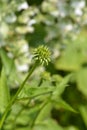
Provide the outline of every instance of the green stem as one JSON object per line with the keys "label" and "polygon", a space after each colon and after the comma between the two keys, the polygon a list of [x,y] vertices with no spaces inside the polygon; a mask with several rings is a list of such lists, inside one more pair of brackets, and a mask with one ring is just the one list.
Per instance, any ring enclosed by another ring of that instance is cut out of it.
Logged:
{"label": "green stem", "polygon": [[38,117],[46,105],[47,105],[48,101],[48,100],[45,102],[44,102],[36,116],[33,121],[30,127],[31,128],[33,128],[36,122]]}
{"label": "green stem", "polygon": [[[29,100],[27,104],[25,106],[29,105],[31,100],[39,96],[47,94],[51,94],[52,92],[53,91],[49,91],[47,92],[43,92],[45,93],[38,94],[34,96],[24,98],[18,99],[18,101],[23,100],[27,100],[28,99]],[[23,106],[16,116],[13,122],[13,128],[12,129],[14,130],[15,128],[15,124],[17,119],[22,112],[23,112],[24,109]],[[33,120],[32,127],[34,122]],[[35,117],[35,119],[36,119],[36,118]]]}
{"label": "green stem", "polygon": [[34,95],[35,96],[30,96],[23,98],[17,99],[16,102],[20,101],[21,100],[25,100],[30,99],[31,100],[39,96],[50,94],[54,91],[53,90],[49,90],[49,91],[38,94]]}
{"label": "green stem", "polygon": [[17,97],[19,93],[20,93],[24,86],[26,82],[31,75],[37,66],[39,64],[36,62],[29,72],[27,76],[24,81],[23,81],[21,85],[16,93],[10,101],[6,108],[6,109],[1,119],[0,124],[0,130],[2,129],[3,125],[8,114],[8,112],[9,112]]}
{"label": "green stem", "polygon": [[[24,107],[22,107],[15,117],[13,121],[13,125],[12,130],[15,130],[16,122],[17,119],[23,111],[24,109]],[[26,108],[30,103],[30,99],[25,106]]]}

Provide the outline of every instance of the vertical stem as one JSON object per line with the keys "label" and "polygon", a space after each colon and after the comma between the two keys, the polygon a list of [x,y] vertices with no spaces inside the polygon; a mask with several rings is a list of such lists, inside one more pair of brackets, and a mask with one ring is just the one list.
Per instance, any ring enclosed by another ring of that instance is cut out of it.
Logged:
{"label": "vertical stem", "polygon": [[10,101],[6,108],[6,109],[1,119],[0,124],[0,130],[2,129],[4,123],[8,113],[9,112],[17,97],[19,93],[20,93],[24,86],[26,82],[33,72],[37,66],[38,63],[36,62],[29,72],[27,76],[24,81],[23,81],[21,85],[16,93]]}

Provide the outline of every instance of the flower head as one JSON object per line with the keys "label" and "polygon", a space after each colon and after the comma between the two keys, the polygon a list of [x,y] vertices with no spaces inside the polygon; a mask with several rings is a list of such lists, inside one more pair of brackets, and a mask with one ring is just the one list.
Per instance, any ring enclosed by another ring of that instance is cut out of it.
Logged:
{"label": "flower head", "polygon": [[48,65],[48,64],[50,61],[50,56],[51,54],[47,46],[42,45],[38,47],[34,50],[34,59],[38,62],[43,65]]}

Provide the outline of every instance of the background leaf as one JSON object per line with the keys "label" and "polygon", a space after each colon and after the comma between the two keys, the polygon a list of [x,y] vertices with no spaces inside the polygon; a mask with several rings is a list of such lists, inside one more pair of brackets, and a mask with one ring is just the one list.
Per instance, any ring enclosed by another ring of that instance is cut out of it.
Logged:
{"label": "background leaf", "polygon": [[76,77],[77,81],[77,85],[78,89],[82,92],[80,93],[83,93],[84,96],[87,97],[87,68],[86,67],[82,69],[77,73],[77,79]]}
{"label": "background leaf", "polygon": [[7,105],[10,99],[10,95],[9,90],[7,83],[7,79],[4,68],[3,68],[1,73],[0,80],[0,113],[4,112],[5,108]]}
{"label": "background leaf", "polygon": [[38,124],[33,128],[36,130],[55,130],[53,129],[58,130],[63,130],[63,128],[56,123],[57,122],[51,119],[49,119],[44,121],[40,124]]}

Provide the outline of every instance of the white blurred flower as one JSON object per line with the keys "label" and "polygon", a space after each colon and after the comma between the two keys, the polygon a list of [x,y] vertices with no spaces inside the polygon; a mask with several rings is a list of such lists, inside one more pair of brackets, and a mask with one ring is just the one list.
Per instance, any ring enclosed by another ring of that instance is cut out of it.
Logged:
{"label": "white blurred flower", "polygon": [[84,8],[85,5],[85,1],[83,0],[81,1],[75,1],[73,2],[72,0],[72,5],[71,3],[72,7],[76,8],[80,8],[80,9]]}
{"label": "white blurred flower", "polygon": [[74,8],[75,8],[75,14],[79,16],[81,16],[83,14],[82,10],[85,6],[85,1],[83,0],[79,1],[76,1],[72,2],[71,6]]}
{"label": "white blurred flower", "polygon": [[29,50],[28,44],[24,44],[21,49],[22,49],[23,52],[28,52]]}
{"label": "white blurred flower", "polygon": [[25,64],[21,65],[17,65],[17,67],[18,71],[23,72],[27,72],[28,70],[28,64]]}
{"label": "white blurred flower", "polygon": [[29,20],[28,25],[30,26],[36,23],[36,20],[32,19],[33,20]]}
{"label": "white blurred flower", "polygon": [[54,51],[52,57],[54,59],[60,56],[60,53],[58,49],[54,49]]}
{"label": "white blurred flower", "polygon": [[60,14],[59,13],[56,9],[56,11],[52,11],[51,14],[52,15],[55,17],[56,17]]}
{"label": "white blurred flower", "polygon": [[9,29],[8,25],[4,22],[2,22],[0,26],[0,35],[4,38],[6,38],[8,35]]}
{"label": "white blurred flower", "polygon": [[75,10],[75,14],[79,16],[82,16],[83,13],[81,9],[80,8],[76,8]]}
{"label": "white blurred flower", "polygon": [[81,9],[85,7],[85,1],[81,1],[80,3],[79,1],[78,8],[82,8]]}
{"label": "white blurred flower", "polygon": [[21,4],[18,8],[19,11],[23,9],[27,9],[29,7],[27,3],[28,2],[25,2]]}
{"label": "white blurred flower", "polygon": [[65,30],[70,31],[74,28],[73,27],[71,24],[69,24],[65,26]]}
{"label": "white blurred flower", "polygon": [[16,15],[13,13],[10,14],[5,17],[6,22],[10,23],[14,23],[17,19]]}
{"label": "white blurred flower", "polygon": [[9,58],[13,58],[14,57],[12,53],[10,52],[7,53],[7,54]]}

